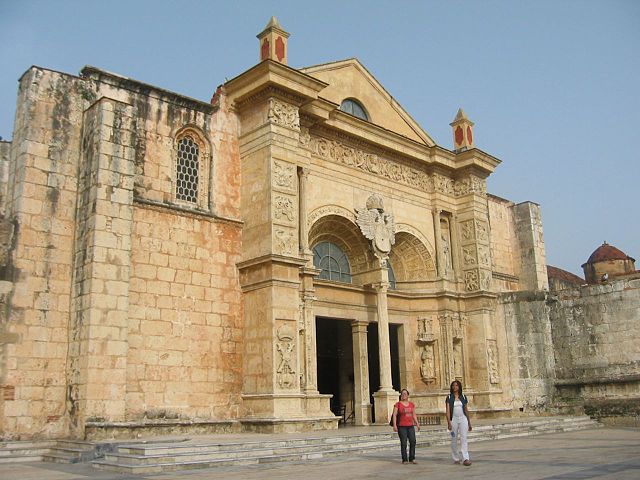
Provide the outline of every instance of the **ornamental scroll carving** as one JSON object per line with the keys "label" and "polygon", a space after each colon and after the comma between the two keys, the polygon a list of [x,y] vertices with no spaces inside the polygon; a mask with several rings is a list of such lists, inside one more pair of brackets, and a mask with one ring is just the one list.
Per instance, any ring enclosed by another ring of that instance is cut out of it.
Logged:
{"label": "ornamental scroll carving", "polygon": [[300,146],[309,150],[317,157],[351,167],[398,182],[429,193],[437,192],[456,197],[473,193],[486,195],[486,180],[471,175],[457,180],[438,174],[431,175],[419,169],[391,160],[382,157],[374,153],[366,152],[358,148],[352,147],[340,141],[311,136],[307,127],[302,127],[299,139]]}
{"label": "ornamental scroll carving", "polygon": [[488,242],[489,238],[488,232],[488,228],[486,222],[485,222],[477,220],[475,221],[476,229],[476,236],[479,241],[484,241]]}
{"label": "ornamental scroll carving", "polygon": [[491,272],[487,270],[480,270],[480,288],[483,290],[489,290],[491,285],[492,275],[491,277]]}
{"label": "ornamental scroll carving", "polygon": [[478,256],[479,264],[485,266],[489,266],[490,264],[490,256],[489,247],[485,245],[478,245]]}
{"label": "ornamental scroll carving", "polygon": [[292,255],[296,246],[296,240],[293,232],[289,230],[282,228],[277,228],[274,233],[275,239],[275,243],[274,247],[275,253],[285,255]]}
{"label": "ornamental scroll carving", "polygon": [[292,222],[295,220],[294,203],[291,198],[286,197],[281,195],[276,195],[274,198],[274,217],[278,220],[282,220]]}
{"label": "ornamental scroll carving", "polygon": [[351,167],[401,183],[428,192],[433,192],[434,188],[432,179],[426,172],[395,162],[382,158],[373,153],[369,153],[357,148],[351,147],[341,142],[317,137],[304,138],[303,147],[307,148],[317,157]]}
{"label": "ornamental scroll carving", "polygon": [[465,291],[489,290],[491,285],[492,276],[490,271],[486,270],[481,270],[475,269],[473,270],[465,271],[464,274]]}
{"label": "ornamental scroll carving", "polygon": [[464,241],[470,241],[475,240],[475,229],[473,220],[469,220],[461,223],[461,234]]}
{"label": "ornamental scroll carving", "polygon": [[273,98],[272,97],[269,101],[268,121],[271,123],[299,130],[300,126],[299,111],[296,106],[282,102]]}
{"label": "ornamental scroll carving", "polygon": [[465,266],[475,266],[477,263],[476,254],[476,250],[474,245],[470,245],[462,247],[463,257],[463,261]]}
{"label": "ornamental scroll carving", "polygon": [[491,384],[499,384],[500,382],[499,370],[497,352],[497,342],[494,340],[487,340],[487,356],[488,366],[489,380]]}
{"label": "ornamental scroll carving", "polygon": [[477,269],[464,272],[464,276],[465,290],[468,291],[474,291],[479,290],[479,274]]}
{"label": "ornamental scroll carving", "polygon": [[284,162],[278,161],[274,161],[273,168],[273,182],[274,186],[291,190],[295,190],[295,165]]}
{"label": "ornamental scroll carving", "polygon": [[328,205],[319,208],[313,211],[308,217],[308,224],[312,225],[319,219],[323,217],[331,215],[335,215],[343,217],[356,224],[356,216],[350,211],[342,207],[335,205]]}
{"label": "ornamental scroll carving", "polygon": [[285,324],[278,328],[277,333],[278,340],[276,344],[276,349],[280,357],[280,360],[276,372],[278,385],[282,388],[293,388],[295,385],[296,373],[293,367],[293,360],[292,358],[295,345],[294,340],[295,337],[293,331],[289,326]]}
{"label": "ornamental scroll carving", "polygon": [[395,243],[395,231],[393,215],[384,211],[382,198],[378,194],[373,194],[368,198],[364,209],[356,209],[357,215],[357,223],[363,235],[371,241],[375,256],[380,259],[383,265],[386,265],[386,261],[391,250],[391,246]]}

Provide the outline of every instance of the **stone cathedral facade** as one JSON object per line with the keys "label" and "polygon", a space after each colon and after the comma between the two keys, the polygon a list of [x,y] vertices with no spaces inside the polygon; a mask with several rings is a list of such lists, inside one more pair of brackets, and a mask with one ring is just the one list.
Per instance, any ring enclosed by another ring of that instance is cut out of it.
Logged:
{"label": "stone cathedral facade", "polygon": [[0,422],[3,438],[128,436],[141,431],[295,431],[337,428],[341,413],[358,425],[387,422],[400,388],[408,388],[420,414],[440,414],[451,380],[462,380],[476,416],[513,415],[546,401],[548,379],[535,373],[549,359],[534,355],[536,343],[523,346],[501,294],[517,292],[542,292],[548,289],[540,209],[532,202],[517,204],[486,193],[486,181],[501,161],[474,146],[473,123],[460,109],[452,123],[453,149],[437,145],[358,60],[351,59],[299,69],[288,67],[288,35],[274,18],[259,36],[260,63],[219,87],[210,102],[203,102],[88,66],[76,76],[32,66],[20,79],[13,140],[1,144],[1,225]]}

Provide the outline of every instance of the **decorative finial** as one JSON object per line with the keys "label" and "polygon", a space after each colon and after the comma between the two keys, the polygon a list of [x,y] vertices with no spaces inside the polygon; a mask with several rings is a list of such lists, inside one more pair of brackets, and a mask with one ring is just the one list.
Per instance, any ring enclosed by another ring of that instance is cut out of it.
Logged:
{"label": "decorative finial", "polygon": [[459,152],[472,148],[474,148],[473,129],[474,123],[466,115],[463,109],[460,107],[453,121],[450,125],[453,129],[454,147],[454,151]]}
{"label": "decorative finial", "polygon": [[263,31],[258,36],[260,47],[260,62],[269,59],[286,65],[288,62],[288,41],[289,33],[284,30],[275,16],[272,16]]}

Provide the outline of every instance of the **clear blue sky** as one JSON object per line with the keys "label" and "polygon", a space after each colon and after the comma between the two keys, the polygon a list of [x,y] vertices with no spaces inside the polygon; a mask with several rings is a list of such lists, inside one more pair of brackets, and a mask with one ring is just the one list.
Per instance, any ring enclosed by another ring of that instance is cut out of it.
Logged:
{"label": "clear blue sky", "polygon": [[640,261],[640,223],[638,186],[640,170],[639,128],[640,100],[640,0],[440,1],[227,1],[89,1],[0,0],[0,136],[11,139],[18,77],[32,64],[74,74],[88,64],[208,102],[217,85],[253,66],[259,60],[256,36],[274,14],[289,33],[289,65],[302,67],[356,56],[439,144],[451,149],[450,123],[461,106],[475,123],[475,145],[503,161],[488,181],[489,192],[516,202],[529,200],[541,204],[548,263],[581,274],[580,266],[604,239]]}

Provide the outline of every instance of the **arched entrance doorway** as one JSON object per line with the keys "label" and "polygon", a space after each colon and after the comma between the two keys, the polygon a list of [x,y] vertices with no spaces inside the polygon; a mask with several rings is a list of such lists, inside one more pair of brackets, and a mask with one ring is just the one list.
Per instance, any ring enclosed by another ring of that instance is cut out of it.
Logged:
{"label": "arched entrance doorway", "polygon": [[[357,379],[354,373],[354,361],[362,361],[354,358],[352,321],[322,317],[316,317],[317,356],[317,369],[318,389],[320,393],[333,395],[331,402],[331,409],[337,416],[344,416],[348,420],[353,418],[355,407],[355,390],[362,387],[356,384]],[[371,405],[371,419],[375,418],[373,395],[380,387],[380,372],[378,352],[378,323],[372,322],[367,325],[366,332],[367,354],[366,363],[367,377],[362,380],[368,383],[369,401]],[[400,325],[390,324],[389,331],[391,358],[392,380],[393,388],[397,391],[401,389],[399,340]]]}

